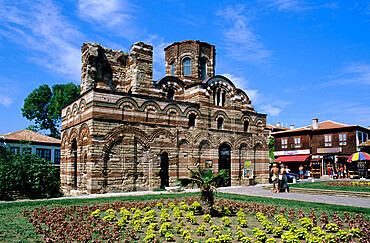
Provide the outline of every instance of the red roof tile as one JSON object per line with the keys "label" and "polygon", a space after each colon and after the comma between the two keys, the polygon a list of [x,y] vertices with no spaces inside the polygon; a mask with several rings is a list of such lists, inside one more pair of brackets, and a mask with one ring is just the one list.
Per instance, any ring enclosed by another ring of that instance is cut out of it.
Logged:
{"label": "red roof tile", "polygon": [[5,134],[0,135],[0,139],[10,140],[14,140],[19,141],[19,140],[31,142],[51,143],[54,144],[61,144],[61,140],[44,135],[28,130],[24,129],[23,130],[12,132]]}
{"label": "red roof tile", "polygon": [[[349,125],[332,121],[328,120],[327,121],[319,122],[318,124],[318,128],[313,130],[320,130],[331,129],[340,128],[351,127],[355,127],[358,125]],[[307,126],[299,128],[286,131],[276,132],[274,134],[293,132],[297,132],[302,131],[312,130],[312,125],[308,125],[310,126]]]}

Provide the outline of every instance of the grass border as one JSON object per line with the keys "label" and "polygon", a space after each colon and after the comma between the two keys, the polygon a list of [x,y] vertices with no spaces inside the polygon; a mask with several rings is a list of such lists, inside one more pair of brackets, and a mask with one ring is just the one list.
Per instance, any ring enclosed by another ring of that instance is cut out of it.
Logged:
{"label": "grass border", "polygon": [[[339,186],[323,185],[328,181],[323,181],[319,182],[309,182],[305,183],[289,184],[290,187],[294,188],[298,188],[317,189],[328,190],[337,191],[341,191],[360,192],[365,192],[370,193],[370,187],[357,187],[343,186]],[[334,180],[331,182],[335,182],[339,180]]]}

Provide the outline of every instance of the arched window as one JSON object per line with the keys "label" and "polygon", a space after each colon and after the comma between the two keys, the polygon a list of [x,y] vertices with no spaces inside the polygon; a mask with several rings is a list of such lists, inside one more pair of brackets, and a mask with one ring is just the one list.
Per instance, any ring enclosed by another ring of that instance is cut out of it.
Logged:
{"label": "arched window", "polygon": [[195,127],[195,123],[196,115],[195,114],[191,114],[189,115],[189,119],[188,123],[189,127]]}
{"label": "arched window", "polygon": [[146,115],[146,122],[153,122],[155,119],[155,111],[152,109],[148,109]]}
{"label": "arched window", "polygon": [[226,92],[223,90],[219,88],[215,88],[217,89],[214,89],[213,94],[214,104],[218,106],[225,106],[226,102]]}
{"label": "arched window", "polygon": [[223,129],[223,125],[224,119],[221,117],[219,117],[217,121],[217,129],[222,130]]}
{"label": "arched window", "polygon": [[171,64],[171,75],[174,76],[175,76],[175,64],[173,61]]}
{"label": "arched window", "polygon": [[244,130],[243,128],[244,132],[248,132],[249,126],[249,122],[250,121],[246,120],[244,122]]}
{"label": "arched window", "polygon": [[200,60],[200,77],[201,79],[205,79],[207,76],[206,64],[206,60],[203,58],[201,59]]}
{"label": "arched window", "polygon": [[168,121],[168,125],[172,124],[172,125],[176,123],[176,113],[174,112],[170,112],[169,114]]}
{"label": "arched window", "polygon": [[167,97],[169,100],[173,100],[174,96],[174,90],[173,89],[169,89],[167,93]]}
{"label": "arched window", "polygon": [[190,58],[185,58],[183,62],[183,70],[184,76],[191,76],[191,62]]}

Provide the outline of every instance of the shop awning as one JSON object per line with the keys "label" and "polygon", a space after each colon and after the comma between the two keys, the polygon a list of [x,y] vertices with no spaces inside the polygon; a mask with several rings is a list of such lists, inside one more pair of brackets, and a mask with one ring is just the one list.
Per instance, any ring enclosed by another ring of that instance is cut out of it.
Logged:
{"label": "shop awning", "polygon": [[309,155],[291,155],[289,156],[281,156],[276,159],[275,158],[275,162],[303,162],[309,158],[311,156]]}
{"label": "shop awning", "polygon": [[322,160],[322,158],[313,158],[312,157],[311,162],[318,162]]}

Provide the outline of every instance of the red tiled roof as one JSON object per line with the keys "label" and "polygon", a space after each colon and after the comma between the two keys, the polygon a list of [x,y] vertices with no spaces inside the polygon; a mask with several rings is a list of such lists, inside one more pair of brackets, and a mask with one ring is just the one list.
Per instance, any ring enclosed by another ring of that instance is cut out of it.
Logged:
{"label": "red tiled roof", "polygon": [[0,135],[0,139],[10,140],[14,140],[19,141],[19,140],[31,142],[51,143],[54,144],[61,144],[61,140],[44,135],[28,130],[24,129],[23,130],[12,132],[5,134]]}
{"label": "red tiled roof", "polygon": [[[355,127],[358,125],[348,125],[343,123],[333,122],[335,121],[326,120],[328,121],[319,122],[318,124],[318,128],[316,129],[314,129],[315,131],[320,130],[330,129],[341,128],[351,127]],[[314,130],[312,128],[312,125],[308,125],[310,126],[307,126],[295,129],[285,131],[275,132],[276,134],[283,133],[294,132]]]}
{"label": "red tiled roof", "polygon": [[266,124],[266,128],[268,129],[272,129],[271,130],[273,129],[280,130],[290,130],[290,128],[279,126],[268,124]]}

